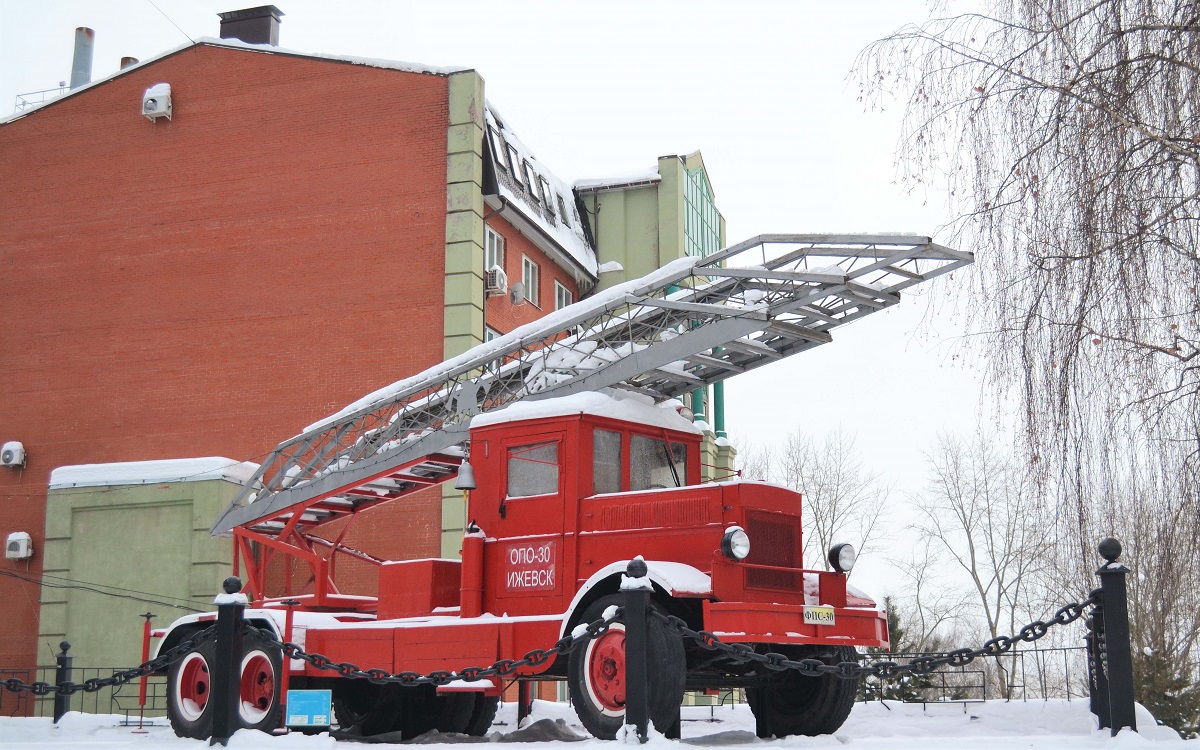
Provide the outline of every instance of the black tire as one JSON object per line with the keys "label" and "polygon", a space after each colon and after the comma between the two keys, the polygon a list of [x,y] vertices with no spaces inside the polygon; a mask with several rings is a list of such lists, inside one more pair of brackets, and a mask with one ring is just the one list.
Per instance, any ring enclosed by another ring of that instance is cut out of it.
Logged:
{"label": "black tire", "polygon": [[212,733],[212,703],[209,699],[211,692],[211,666],[214,662],[215,642],[210,639],[192,649],[181,659],[172,664],[168,671],[167,700],[167,712],[170,723],[177,736],[194,739],[208,739]]}
{"label": "black tire", "polygon": [[363,737],[387,733],[398,729],[401,711],[400,687],[396,685],[377,685],[363,680],[339,679],[334,684],[332,692],[334,717],[340,729],[347,732],[356,726]]}
{"label": "black tire", "polygon": [[[239,723],[241,727],[270,732],[280,724],[281,715],[280,696],[282,673],[282,653],[261,630],[249,627],[243,639],[243,656],[238,680],[239,698]],[[170,667],[168,674],[168,718],[177,736],[195,739],[206,739],[212,735],[211,668],[215,658],[215,641],[211,639],[196,647]]]}
{"label": "black tire", "polygon": [[396,728],[402,731],[403,739],[408,740],[435,729],[440,733],[463,733],[471,719],[474,708],[474,694],[462,693],[438,694],[434,685],[421,685],[415,687],[402,689],[403,700],[400,721]]}
{"label": "black tire", "polygon": [[[568,682],[571,699],[581,723],[595,738],[613,740],[624,723],[624,626],[614,622],[607,633],[572,652],[568,664]],[[648,669],[650,697],[650,719],[657,731],[666,733],[675,722],[683,699],[686,664],[682,639],[670,632],[662,621],[652,617],[647,622]],[[585,610],[583,622],[598,620],[609,606],[622,604],[623,597],[617,593],[600,598]]]}
{"label": "black tire", "polygon": [[256,628],[247,628],[243,641],[243,653],[239,681],[239,720],[242,727],[266,732],[270,732],[281,725],[282,712],[280,696],[283,677],[281,649],[272,643],[267,634]]}
{"label": "black tire", "polygon": [[472,713],[468,722],[463,731],[467,735],[478,737],[482,737],[486,735],[494,722],[498,707],[499,696],[486,696],[481,693],[474,693],[475,698]]}
{"label": "black tire", "polygon": [[[746,689],[746,699],[759,724],[759,736],[784,737],[794,735],[814,736],[833,733],[842,726],[852,709],[860,681],[856,679],[844,679],[835,675],[813,677],[790,671],[771,675],[769,686]],[[818,657],[828,665],[847,661],[857,661],[857,653],[850,647],[825,648],[788,646],[772,646],[771,650],[783,653],[793,660]]]}

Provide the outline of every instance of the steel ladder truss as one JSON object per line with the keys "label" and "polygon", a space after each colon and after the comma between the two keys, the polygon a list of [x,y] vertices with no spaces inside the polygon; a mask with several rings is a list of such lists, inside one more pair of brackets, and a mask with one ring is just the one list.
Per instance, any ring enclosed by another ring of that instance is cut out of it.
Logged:
{"label": "steel ladder truss", "polygon": [[253,562],[251,541],[261,544],[267,557],[278,551],[309,564],[317,603],[334,606],[333,567],[335,551],[378,564],[378,559],[313,533],[317,527],[455,477],[466,455],[470,417],[523,400],[550,398],[609,387],[631,390],[662,401],[829,342],[834,328],[899,302],[902,290],[973,263],[973,254],[948,249],[918,235],[778,235],[761,235],[701,259],[684,258],[642,278],[599,293],[385,389],[279,445],[212,528],[213,535],[235,535],[240,555],[251,569],[251,588],[261,596],[265,561]]}

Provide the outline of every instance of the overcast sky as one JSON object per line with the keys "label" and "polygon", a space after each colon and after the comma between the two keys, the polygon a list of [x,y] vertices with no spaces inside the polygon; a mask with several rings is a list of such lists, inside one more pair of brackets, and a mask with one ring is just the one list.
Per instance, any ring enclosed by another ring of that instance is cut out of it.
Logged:
{"label": "overcast sky", "polygon": [[[661,155],[702,151],[732,243],[766,232],[910,232],[935,235],[947,219],[940,196],[904,195],[894,180],[895,112],[865,112],[848,72],[862,47],[906,23],[924,21],[928,9],[918,0],[682,2],[393,2],[282,0],[281,48],[474,68],[485,78],[487,97],[540,160],[566,181],[644,171]],[[917,491],[926,475],[923,456],[941,429],[968,435],[976,425],[980,391],[977,373],[964,363],[955,336],[960,327],[945,305],[930,316],[919,291],[893,309],[875,314],[835,333],[833,344],[732,380],[727,387],[727,423],[736,440],[767,444],[800,427],[818,436],[839,427],[856,437],[866,463],[896,481],[900,490]],[[0,116],[10,115],[16,94],[52,88],[70,77],[75,26],[96,30],[93,79],[116,72],[122,55],[145,59],[200,37],[219,36],[218,13],[254,4],[208,0],[154,0],[70,0],[0,0]],[[891,518],[892,538],[904,544],[903,513]],[[876,566],[864,558],[860,584],[875,582]]]}

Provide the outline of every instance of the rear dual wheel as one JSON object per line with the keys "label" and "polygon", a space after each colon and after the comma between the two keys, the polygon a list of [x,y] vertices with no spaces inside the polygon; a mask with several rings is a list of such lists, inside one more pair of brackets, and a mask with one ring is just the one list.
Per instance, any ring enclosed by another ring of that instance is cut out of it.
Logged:
{"label": "rear dual wheel", "polygon": [[438,694],[434,686],[401,687],[397,685],[380,685],[358,680],[338,680],[333,691],[335,719],[344,731],[356,726],[362,735],[369,736],[399,732],[405,741],[436,729],[439,733],[457,733],[483,737],[490,728],[495,716],[499,699],[474,692]]}
{"label": "rear dual wheel", "polygon": [[[280,695],[282,668],[282,654],[264,632],[250,627],[243,637],[243,652],[238,681],[238,718],[240,727],[270,732],[281,723]],[[170,667],[168,674],[168,717],[175,732],[180,737],[202,739],[211,738],[213,725],[212,666],[215,661],[215,641],[210,639],[194,648]]]}
{"label": "rear dual wheel", "polygon": [[[854,705],[859,679],[844,679],[836,675],[829,674],[816,677],[804,675],[793,670],[771,675],[766,686],[746,689],[746,698],[758,723],[759,737],[801,735],[813,736],[833,733],[842,726]],[[850,647],[816,650],[811,647],[779,646],[772,649],[785,654],[792,660],[819,658],[828,665],[858,660],[857,653]]]}

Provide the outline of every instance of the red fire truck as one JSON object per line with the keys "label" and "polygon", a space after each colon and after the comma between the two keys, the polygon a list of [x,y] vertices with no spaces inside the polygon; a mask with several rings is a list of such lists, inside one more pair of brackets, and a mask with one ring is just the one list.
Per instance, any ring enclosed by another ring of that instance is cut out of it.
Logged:
{"label": "red fire truck", "polygon": [[[345,678],[295,659],[285,666],[275,640],[290,639],[305,650],[365,669],[425,673],[487,666],[549,646],[618,603],[621,576],[632,557],[644,557],[653,589],[652,606],[729,642],[832,663],[853,659],[856,647],[888,647],[886,616],[875,603],[846,584],[855,551],[841,544],[823,561],[802,561],[802,497],[797,492],[757,481],[702,481],[702,431],[675,396],[830,340],[828,329],[899,300],[898,290],[971,262],[971,256],[910,235],[775,235],[744,243],[702,261],[679,261],[643,279],[606,291],[364,399],[280,445],[213,531],[235,537],[235,572],[244,575],[251,603],[240,684],[242,725],[269,731],[280,724],[280,687],[331,689],[337,724],[371,734],[396,731],[406,738],[434,730],[482,735],[492,723],[502,685],[494,679],[409,687]],[[846,719],[854,699],[855,681],[763,672],[684,641],[653,617],[649,633],[650,717],[659,731],[670,732],[685,691],[743,687],[752,710],[776,735],[832,733]],[[460,559],[384,560],[342,543],[348,516],[451,478],[470,490]],[[520,680],[565,680],[580,721],[594,736],[613,739],[624,719],[624,626],[616,624],[566,657],[520,670]],[[209,640],[171,667],[168,690],[170,720],[180,736],[206,737],[210,727]],[[341,594],[334,564],[347,557],[378,569],[378,596]],[[268,595],[270,567],[282,558],[307,569],[307,588]],[[182,617],[163,633],[161,651],[211,625],[214,614]],[[284,600],[299,601],[288,629]],[[759,263],[738,267],[748,251]]]}

